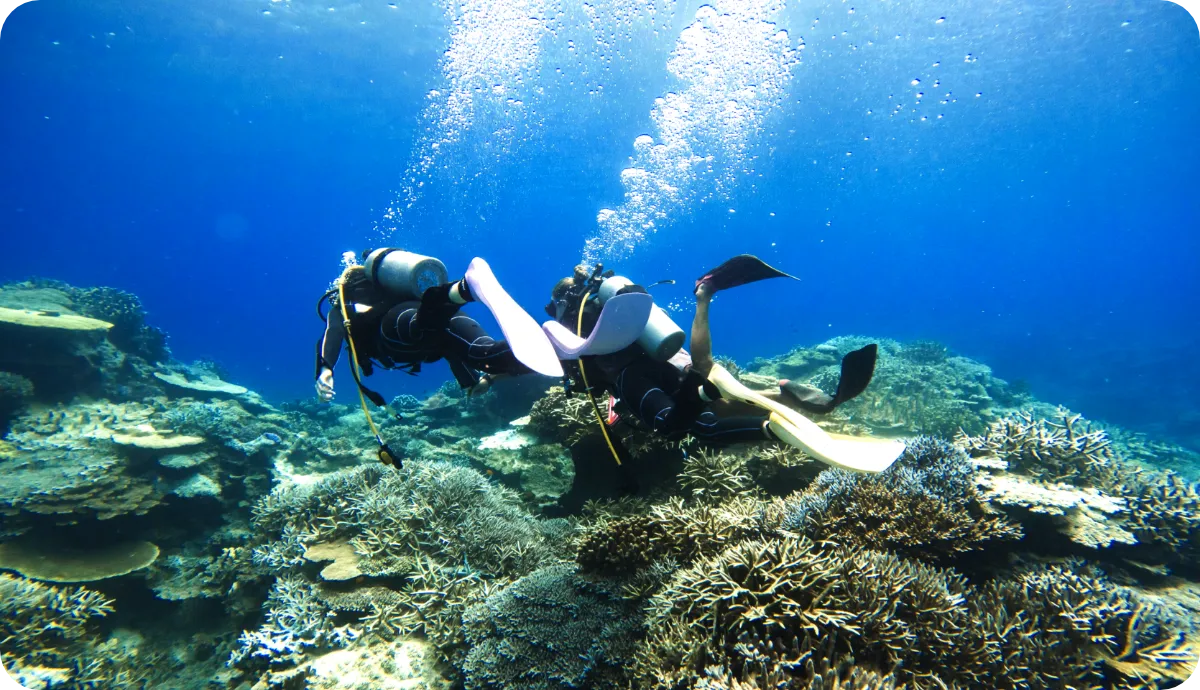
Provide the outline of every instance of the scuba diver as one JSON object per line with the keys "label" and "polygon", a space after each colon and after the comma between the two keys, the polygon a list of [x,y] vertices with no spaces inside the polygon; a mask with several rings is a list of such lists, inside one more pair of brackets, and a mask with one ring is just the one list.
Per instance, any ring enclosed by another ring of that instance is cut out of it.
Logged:
{"label": "scuba diver", "polygon": [[[816,443],[818,459],[853,468],[857,459],[840,460],[846,453],[826,447],[828,437],[805,427],[808,422],[779,406],[822,414],[859,395],[871,381],[878,351],[874,343],[844,356],[837,391],[832,397],[813,387],[782,379],[779,392],[766,394],[747,390],[713,361],[708,310],[713,296],[723,290],[770,278],[794,278],[749,255],[739,255],[695,281],[696,311],[691,330],[691,354],[682,349],[685,334],[660,307],[653,306],[637,341],[617,351],[577,357],[569,384],[593,397],[607,391],[652,432],[674,439],[689,435],[719,445],[755,441],[780,441],[808,449]],[[618,295],[646,293],[646,289],[598,265],[593,272],[579,265],[571,276],[558,281],[545,311],[571,334],[554,336],[563,328],[546,329],[556,343],[589,334],[603,318],[604,305]],[[861,469],[874,472],[880,463],[873,459]],[[725,400],[724,389],[735,394]],[[616,418],[610,408],[608,424]],[[614,456],[620,460],[610,438]]]}
{"label": "scuba diver", "polygon": [[[561,368],[553,359],[553,351],[535,321],[515,304],[495,279],[485,261],[475,258],[462,279],[448,283],[445,265],[437,259],[392,248],[363,251],[363,265],[350,265],[319,301],[316,309],[327,326],[317,346],[316,379],[317,397],[326,402],[334,398],[333,369],[339,359],[343,341],[348,341],[352,352],[351,369],[360,392],[379,406],[385,405],[382,396],[362,385],[361,374],[370,375],[376,366],[418,374],[423,364],[445,359],[460,387],[472,395],[483,394],[498,377],[522,375],[535,370],[548,375],[561,375]],[[494,339],[474,320],[458,312],[464,304],[481,300],[496,317],[506,335],[516,335],[520,343],[515,347],[508,341]],[[321,303],[330,301],[330,314],[321,313]]]}

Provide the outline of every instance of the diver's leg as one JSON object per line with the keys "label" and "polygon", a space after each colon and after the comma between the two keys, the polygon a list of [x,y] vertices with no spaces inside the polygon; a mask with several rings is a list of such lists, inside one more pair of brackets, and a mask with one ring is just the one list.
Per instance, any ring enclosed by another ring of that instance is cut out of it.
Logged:
{"label": "diver's leg", "polygon": [[711,337],[709,322],[709,311],[712,295],[711,289],[707,283],[700,283],[695,292],[697,303],[691,331],[690,351],[693,369],[706,378],[713,367]]}
{"label": "diver's leg", "polygon": [[613,382],[614,392],[634,413],[644,424],[658,434],[673,435],[685,430],[695,420],[695,412],[679,405],[675,397],[666,392],[654,364],[640,358],[622,369]]}
{"label": "diver's leg", "polygon": [[722,445],[746,442],[758,442],[775,439],[767,427],[767,415],[759,414],[728,417],[720,416],[710,409],[701,413],[690,429],[693,436],[709,442]]}
{"label": "diver's leg", "polygon": [[468,366],[491,375],[518,375],[530,373],[531,369],[518,361],[506,341],[494,339],[474,320],[459,313],[451,318],[445,332],[446,336],[444,340],[447,351],[463,361]]}

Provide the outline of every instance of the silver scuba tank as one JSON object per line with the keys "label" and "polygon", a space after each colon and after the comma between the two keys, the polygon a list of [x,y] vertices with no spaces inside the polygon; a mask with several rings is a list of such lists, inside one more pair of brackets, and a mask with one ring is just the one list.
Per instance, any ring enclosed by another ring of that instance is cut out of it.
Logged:
{"label": "silver scuba tank", "polygon": [[426,289],[448,282],[448,275],[444,264],[438,259],[393,248],[380,248],[372,251],[365,260],[364,265],[367,276],[372,282],[404,300],[419,300]]}
{"label": "silver scuba tank", "polygon": [[[665,362],[681,350],[685,339],[684,331],[658,306],[654,305],[644,330],[636,341],[654,360]],[[629,279],[622,276],[613,276],[604,280],[597,292],[598,298],[602,305],[624,287],[634,284]]]}

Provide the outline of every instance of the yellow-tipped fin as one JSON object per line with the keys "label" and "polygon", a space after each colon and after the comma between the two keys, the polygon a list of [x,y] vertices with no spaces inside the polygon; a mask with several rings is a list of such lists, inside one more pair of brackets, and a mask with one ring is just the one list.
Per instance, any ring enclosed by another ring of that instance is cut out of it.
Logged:
{"label": "yellow-tipped fin", "polygon": [[788,444],[801,449],[813,457],[831,466],[852,471],[871,473],[882,472],[892,465],[906,449],[903,441],[828,434],[812,421],[795,411],[767,398],[745,386],[719,364],[714,364],[708,378],[726,397],[755,405],[770,412],[769,424],[773,433]]}

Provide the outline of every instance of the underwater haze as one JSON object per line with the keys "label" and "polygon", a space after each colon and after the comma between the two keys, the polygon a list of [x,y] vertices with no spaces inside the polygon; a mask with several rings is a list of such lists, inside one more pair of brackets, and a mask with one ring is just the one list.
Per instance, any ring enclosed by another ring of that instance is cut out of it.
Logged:
{"label": "underwater haze", "polygon": [[[740,360],[849,332],[937,340],[1094,417],[1164,433],[1197,447],[1197,347],[1200,142],[1200,39],[1186,10],[1159,0],[1100,3],[836,2],[488,1],[339,4],[309,1],[175,3],[44,0],[20,6],[5,23],[0,50],[3,253],[0,278],[42,276],[138,293],[178,357],[214,359],[240,380],[277,399],[309,395],[312,344],[320,333],[312,304],[337,273],[341,252],[392,243],[441,258],[456,272],[475,254],[487,258],[516,299],[536,313],[553,283],[586,255],[644,282],[674,278],[655,294],[683,305],[690,281],[732,253],[754,253],[803,279],[796,285],[755,286],[739,308],[713,312],[721,350]],[[669,193],[640,193],[624,170],[687,167]],[[660,162],[635,150],[642,135],[665,148]],[[425,391],[428,379],[395,385]],[[625,216],[598,223],[603,208]],[[718,22],[713,7],[736,13]]]}

